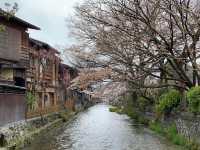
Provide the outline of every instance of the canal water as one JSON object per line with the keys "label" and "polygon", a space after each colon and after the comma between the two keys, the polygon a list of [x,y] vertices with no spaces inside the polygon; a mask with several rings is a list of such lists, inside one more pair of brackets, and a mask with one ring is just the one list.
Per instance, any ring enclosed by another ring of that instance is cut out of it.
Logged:
{"label": "canal water", "polygon": [[152,133],[146,129],[134,123],[134,121],[130,119],[125,115],[120,115],[115,113],[109,112],[109,106],[101,104],[92,107],[85,111],[79,114],[71,121],[58,129],[54,129],[43,134],[38,138],[30,145],[23,149],[26,150],[178,150],[178,148],[173,146],[163,139]]}

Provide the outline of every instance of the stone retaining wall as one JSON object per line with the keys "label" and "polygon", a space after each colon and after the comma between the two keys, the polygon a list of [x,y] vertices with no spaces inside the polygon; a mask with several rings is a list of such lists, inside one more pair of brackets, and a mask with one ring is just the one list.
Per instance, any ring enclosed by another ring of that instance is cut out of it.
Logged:
{"label": "stone retaining wall", "polygon": [[[8,124],[2,127],[0,127],[0,150],[2,146],[3,147],[13,147],[11,148],[21,145],[25,145],[31,141],[33,137],[41,132],[41,131],[51,127],[59,123],[60,122],[68,120],[72,116],[76,113],[72,113],[65,110],[64,110],[58,113],[54,113],[42,116],[24,121],[12,123],[13,124]],[[75,111],[81,111],[92,105],[94,105],[93,104],[87,101],[88,102],[84,102],[82,105],[78,106],[77,110]]]}
{"label": "stone retaining wall", "polygon": [[199,116],[195,117],[190,114],[183,114],[181,115],[175,119],[174,120],[174,121],[176,124],[178,132],[183,135],[189,139],[194,139],[198,142],[200,143],[200,118]]}
{"label": "stone retaining wall", "polygon": [[51,124],[56,121],[59,120],[63,120],[59,117],[61,116],[57,113],[55,113],[45,116],[36,118],[29,120],[8,124],[7,125],[0,128],[0,147],[15,147],[21,144],[27,144],[23,142],[30,142],[31,139],[33,134],[35,133],[49,124]]}

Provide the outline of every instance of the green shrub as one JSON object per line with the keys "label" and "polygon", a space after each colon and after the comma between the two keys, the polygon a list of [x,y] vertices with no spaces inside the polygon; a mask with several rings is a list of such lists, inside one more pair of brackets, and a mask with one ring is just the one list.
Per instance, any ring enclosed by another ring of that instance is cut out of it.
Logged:
{"label": "green shrub", "polygon": [[184,147],[188,150],[200,150],[200,146],[197,142],[193,140],[189,140],[182,135],[178,133],[177,129],[175,124],[172,124],[172,125],[168,127],[164,127],[160,122],[155,121],[151,121],[150,123],[149,121],[149,128],[158,134],[159,134],[166,137],[166,138],[174,144],[177,145]]}
{"label": "green shrub", "polygon": [[159,134],[164,134],[164,129],[162,125],[161,124],[161,123],[155,121],[151,121],[150,123],[149,121],[149,128],[155,132]]}
{"label": "green shrub", "polygon": [[186,149],[187,148],[189,150],[200,150],[200,146],[196,141],[192,140],[193,141],[187,141]]}
{"label": "green shrub", "polygon": [[70,113],[63,111],[59,113],[59,117],[62,118],[63,122],[67,122],[69,118],[69,114]]}
{"label": "green shrub", "polygon": [[176,108],[180,103],[182,96],[181,98],[181,93],[178,91],[174,89],[170,90],[170,91],[166,93],[161,95],[159,99],[159,104],[156,105],[156,112],[159,113],[163,114],[163,113],[167,114],[171,112],[174,109],[172,108]]}
{"label": "green shrub", "polygon": [[173,144],[177,145],[186,146],[187,142],[187,139],[183,136],[178,133],[176,128],[175,124],[172,124],[172,125],[168,127],[164,127],[161,123],[154,121],[153,121],[149,123],[149,128],[155,132],[162,135],[166,136]]}
{"label": "green shrub", "polygon": [[137,101],[138,102],[138,106],[140,111],[145,111],[148,105],[149,105],[149,101],[146,99],[142,97],[139,97]]}
{"label": "green shrub", "polygon": [[112,112],[116,112],[118,108],[116,107],[112,107],[108,109],[110,110],[108,111]]}
{"label": "green shrub", "polygon": [[138,114],[137,113],[132,106],[128,105],[130,106],[125,106],[122,111],[124,111],[122,112],[126,114],[131,118],[137,120],[138,120]]}
{"label": "green shrub", "polygon": [[166,128],[166,132],[165,130],[167,138],[171,141],[172,141],[173,144],[177,145],[181,145],[182,146],[186,145],[187,141],[185,137],[179,134],[178,133],[177,129],[175,124],[172,124],[170,127]]}
{"label": "green shrub", "polygon": [[27,92],[26,95],[26,101],[27,105],[31,111],[32,110],[33,110],[36,103],[36,99],[35,95],[31,92]]}
{"label": "green shrub", "polygon": [[148,126],[149,124],[149,119],[148,119],[143,116],[139,116],[137,121],[142,124]]}
{"label": "green shrub", "polygon": [[187,93],[187,98],[189,105],[189,109],[192,113],[196,114],[200,113],[200,86],[196,87],[194,87],[190,89]]}
{"label": "green shrub", "polygon": [[136,119],[137,117],[136,113],[134,111],[130,109],[125,109],[124,111],[127,115],[133,119]]}

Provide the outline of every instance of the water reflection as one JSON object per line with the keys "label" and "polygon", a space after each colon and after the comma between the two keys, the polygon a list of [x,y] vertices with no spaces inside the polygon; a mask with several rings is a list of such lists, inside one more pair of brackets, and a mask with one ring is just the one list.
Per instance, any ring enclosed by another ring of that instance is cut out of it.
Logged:
{"label": "water reflection", "polygon": [[133,125],[133,123],[127,116],[109,112],[108,110],[109,106],[105,105],[97,105],[92,107],[86,111],[78,115],[73,121],[66,125],[62,128],[54,131],[51,131],[37,139],[29,148],[26,148],[26,150],[33,150],[37,149],[44,150],[105,150],[174,150],[177,149],[165,143],[165,141],[161,140],[157,137],[144,130]]}

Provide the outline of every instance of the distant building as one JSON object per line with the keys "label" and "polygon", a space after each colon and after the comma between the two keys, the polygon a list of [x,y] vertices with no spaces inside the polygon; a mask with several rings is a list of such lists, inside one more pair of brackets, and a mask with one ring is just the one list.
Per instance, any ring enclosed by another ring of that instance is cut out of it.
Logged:
{"label": "distant building", "polygon": [[70,82],[78,75],[78,71],[76,69],[69,66],[65,64],[63,64],[61,63],[59,67],[59,86],[58,90],[59,96],[59,102],[60,104],[65,106],[65,108],[72,110],[74,110],[74,104],[75,104],[73,99],[71,98],[70,98],[72,94],[72,92],[66,89],[70,86]]}

